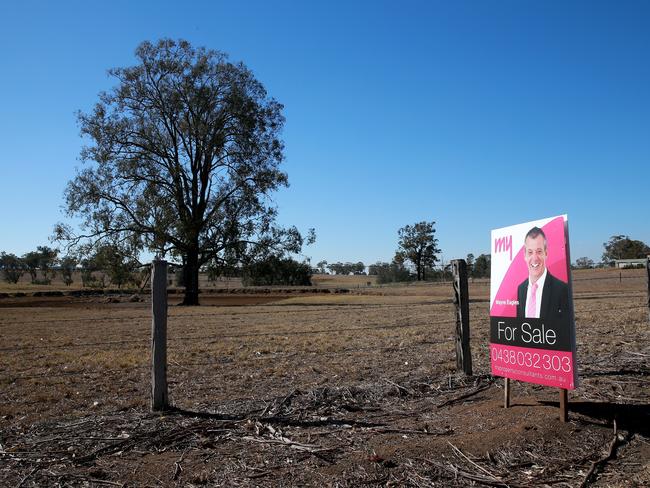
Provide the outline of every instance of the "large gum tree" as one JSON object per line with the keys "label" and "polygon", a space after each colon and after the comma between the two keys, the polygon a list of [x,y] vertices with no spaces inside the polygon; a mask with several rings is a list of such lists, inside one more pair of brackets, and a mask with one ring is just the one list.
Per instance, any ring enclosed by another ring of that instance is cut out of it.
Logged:
{"label": "large gum tree", "polygon": [[136,49],[137,65],[108,71],[118,82],[110,91],[101,93],[92,112],[77,114],[82,136],[89,142],[81,151],[84,166],[68,184],[65,193],[67,215],[81,217],[81,232],[74,232],[69,225],[58,224],[54,233],[74,246],[112,244],[134,252],[146,251],[183,260],[185,293],[183,304],[198,305],[199,269],[206,263],[232,262],[233,258],[243,261],[275,253],[300,251],[304,239],[295,227],[284,229],[275,226],[276,209],[269,197],[272,192],[288,184],[287,175],[278,168],[284,156],[280,134],[284,121],[281,104],[268,96],[263,86],[244,65],[231,63],[223,52],[191,47],[188,42],[163,39],[156,43],[144,42]]}

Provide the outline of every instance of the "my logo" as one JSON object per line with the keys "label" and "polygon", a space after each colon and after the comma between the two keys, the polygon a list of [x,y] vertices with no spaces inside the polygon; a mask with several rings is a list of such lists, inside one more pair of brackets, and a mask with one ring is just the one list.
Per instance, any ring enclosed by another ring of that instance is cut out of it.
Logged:
{"label": "my logo", "polygon": [[509,251],[510,255],[510,259],[512,262],[512,235],[508,236],[495,239],[495,253],[504,252]]}

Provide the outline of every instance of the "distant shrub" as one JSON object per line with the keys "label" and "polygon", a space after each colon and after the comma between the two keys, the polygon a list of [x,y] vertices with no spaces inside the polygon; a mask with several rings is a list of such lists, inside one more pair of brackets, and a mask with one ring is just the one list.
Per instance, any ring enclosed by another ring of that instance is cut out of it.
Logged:
{"label": "distant shrub", "polygon": [[96,277],[91,269],[85,268],[81,272],[82,286],[92,288],[105,288],[105,279],[102,274],[101,280]]}
{"label": "distant shrub", "polygon": [[71,256],[64,256],[60,261],[61,273],[63,282],[66,286],[70,286],[73,282],[73,274],[77,264],[77,260]]}
{"label": "distant shrub", "polygon": [[6,282],[11,283],[17,283],[25,272],[26,266],[23,260],[15,255],[2,252],[0,255],[0,269]]}
{"label": "distant shrub", "polygon": [[446,269],[442,270],[438,269],[427,269],[425,275],[426,281],[433,281],[438,282],[445,281],[449,281],[453,279],[453,274],[450,269]]}
{"label": "distant shrub", "polygon": [[216,282],[221,278],[228,278],[241,277],[241,271],[240,267],[236,264],[226,264],[219,262],[211,261],[206,267],[208,281],[212,282]]}
{"label": "distant shrub", "polygon": [[377,263],[374,267],[373,271],[376,272],[378,284],[382,284],[398,282],[408,282],[414,280],[414,276],[402,265],[394,262],[392,263]]}

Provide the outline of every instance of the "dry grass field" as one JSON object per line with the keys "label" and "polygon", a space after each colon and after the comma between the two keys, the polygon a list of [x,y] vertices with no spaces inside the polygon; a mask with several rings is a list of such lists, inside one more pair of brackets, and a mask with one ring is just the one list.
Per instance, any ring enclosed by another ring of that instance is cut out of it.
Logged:
{"label": "dry grass field", "polygon": [[331,288],[330,293],[310,293],[299,290],[260,290],[259,294],[205,293],[200,307],[179,307],[180,296],[170,295],[168,330],[168,373],[170,401],[174,409],[161,415],[149,412],[151,319],[149,299],[132,303],[125,297],[0,297],[0,486],[559,486],[650,486],[650,345],[645,270],[592,270],[573,272],[580,384],[570,395],[570,422],[558,422],[558,390],[514,382],[512,408],[504,410],[502,380],[491,377],[487,351],[489,284],[482,279],[470,284],[473,377],[455,372],[454,330],[455,320],[450,284],[415,284],[408,286],[377,286],[367,277],[318,277],[316,286]]}

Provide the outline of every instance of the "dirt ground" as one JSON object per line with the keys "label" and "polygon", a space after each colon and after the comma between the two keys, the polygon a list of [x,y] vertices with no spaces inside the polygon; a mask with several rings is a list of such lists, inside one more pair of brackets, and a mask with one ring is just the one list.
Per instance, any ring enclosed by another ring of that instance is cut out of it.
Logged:
{"label": "dirt ground", "polygon": [[[480,280],[470,284],[473,376],[456,373],[454,341],[455,319],[449,284],[421,284],[379,287],[356,279],[344,288],[318,294],[303,290],[259,290],[255,293],[204,293],[201,307],[178,307],[181,296],[170,295],[168,330],[168,379],[171,410],[162,414],[149,411],[151,319],[149,297],[113,296],[6,296],[0,299],[0,486],[433,486],[650,486],[650,337],[645,270],[596,270],[573,273],[580,385],[570,393],[569,423],[558,421],[558,390],[531,384],[512,382],[512,408],[503,409],[503,381],[491,376],[488,353],[488,283]],[[328,286],[345,286],[344,279],[327,281]]]}

